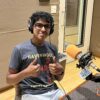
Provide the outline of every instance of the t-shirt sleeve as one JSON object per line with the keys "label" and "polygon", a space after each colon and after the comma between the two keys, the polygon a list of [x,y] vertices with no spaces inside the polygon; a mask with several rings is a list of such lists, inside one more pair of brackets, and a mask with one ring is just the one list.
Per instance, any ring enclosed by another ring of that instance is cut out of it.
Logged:
{"label": "t-shirt sleeve", "polygon": [[21,57],[20,58],[21,54],[20,56],[20,50],[16,47],[15,47],[12,52],[10,60],[9,67],[14,69],[17,70],[18,70],[18,66],[20,65]]}

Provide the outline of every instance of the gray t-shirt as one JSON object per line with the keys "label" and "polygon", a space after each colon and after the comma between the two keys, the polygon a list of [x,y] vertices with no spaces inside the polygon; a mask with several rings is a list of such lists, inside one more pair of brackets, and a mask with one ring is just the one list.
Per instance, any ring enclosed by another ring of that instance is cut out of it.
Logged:
{"label": "gray t-shirt", "polygon": [[28,77],[21,81],[18,85],[19,89],[20,87],[21,95],[24,94],[39,94],[44,93],[51,90],[56,89],[58,88],[56,84],[53,82],[53,78],[48,68],[49,63],[52,63],[54,55],[58,61],[58,53],[56,47],[54,45],[50,44],[49,43],[45,41],[43,45],[41,46],[37,46],[31,42],[31,40],[28,41],[25,41],[25,42],[18,45],[14,48],[12,53],[9,66],[14,69],[18,71],[16,72],[19,72],[24,69],[35,59],[37,59],[37,64],[38,62],[41,66],[40,67],[40,72],[38,76],[36,77]]}

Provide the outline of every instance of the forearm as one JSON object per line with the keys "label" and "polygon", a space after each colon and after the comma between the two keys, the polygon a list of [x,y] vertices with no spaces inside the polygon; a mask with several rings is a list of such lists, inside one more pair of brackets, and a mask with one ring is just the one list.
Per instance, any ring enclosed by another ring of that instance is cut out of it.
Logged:
{"label": "forearm", "polygon": [[8,84],[13,85],[15,85],[19,83],[19,82],[27,77],[28,77],[27,73],[24,72],[26,71],[21,71],[21,72],[13,74],[9,74],[9,72],[6,78]]}
{"label": "forearm", "polygon": [[8,84],[10,84],[14,85],[19,83],[19,82],[27,77],[31,76],[36,77],[38,74],[40,70],[40,65],[39,64],[35,64],[35,60],[31,62],[28,67],[23,70],[19,72],[18,73],[15,69],[9,68],[9,69],[7,77],[7,79],[6,79]]}

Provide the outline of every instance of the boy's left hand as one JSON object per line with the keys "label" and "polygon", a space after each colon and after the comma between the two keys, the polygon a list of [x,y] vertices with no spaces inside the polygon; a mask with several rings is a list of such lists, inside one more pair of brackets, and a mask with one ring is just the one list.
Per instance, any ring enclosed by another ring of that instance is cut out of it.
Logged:
{"label": "boy's left hand", "polygon": [[53,63],[50,63],[49,66],[50,73],[53,75],[59,75],[64,71],[63,66],[62,66],[57,62],[55,56],[53,59]]}

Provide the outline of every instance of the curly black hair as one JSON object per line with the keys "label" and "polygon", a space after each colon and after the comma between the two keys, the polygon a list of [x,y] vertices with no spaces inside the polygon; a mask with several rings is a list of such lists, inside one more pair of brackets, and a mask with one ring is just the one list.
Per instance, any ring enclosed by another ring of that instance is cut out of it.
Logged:
{"label": "curly black hair", "polygon": [[50,23],[50,29],[51,27],[49,35],[51,35],[53,33],[54,29],[54,20],[51,14],[47,12],[42,11],[38,11],[38,12],[33,13],[28,22],[28,27],[30,32],[33,33],[33,26],[36,22],[37,21],[40,19],[44,19],[46,22]]}

